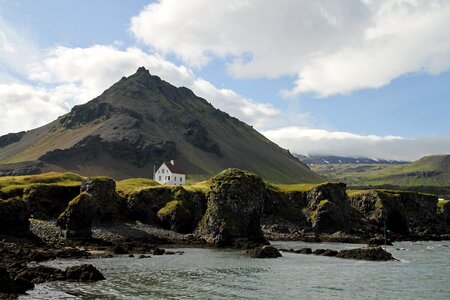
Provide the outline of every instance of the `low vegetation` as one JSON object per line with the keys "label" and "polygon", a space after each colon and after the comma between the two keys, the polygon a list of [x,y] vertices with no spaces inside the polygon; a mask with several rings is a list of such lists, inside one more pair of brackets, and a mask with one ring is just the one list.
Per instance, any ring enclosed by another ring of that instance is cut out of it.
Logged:
{"label": "low vegetation", "polygon": [[46,185],[69,186],[79,186],[84,177],[74,173],[66,173],[50,172],[52,173],[38,174],[40,175],[16,176],[10,176],[0,177],[0,198],[4,198],[3,199],[22,195],[24,189],[33,185]]}
{"label": "low vegetation", "polygon": [[146,178],[129,178],[131,179],[127,179],[116,182],[116,191],[124,195],[137,191],[151,187],[159,186],[161,185],[157,182],[153,180]]}

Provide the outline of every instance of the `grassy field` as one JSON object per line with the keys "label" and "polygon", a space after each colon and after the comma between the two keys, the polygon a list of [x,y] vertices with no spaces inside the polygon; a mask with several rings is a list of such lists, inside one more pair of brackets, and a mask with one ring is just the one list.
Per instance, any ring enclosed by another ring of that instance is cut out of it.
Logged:
{"label": "grassy field", "polygon": [[79,186],[84,177],[74,173],[64,173],[52,172],[38,175],[20,176],[10,176],[0,177],[0,199],[4,195],[12,195],[21,194],[21,191],[30,186],[40,184],[52,185],[67,186]]}

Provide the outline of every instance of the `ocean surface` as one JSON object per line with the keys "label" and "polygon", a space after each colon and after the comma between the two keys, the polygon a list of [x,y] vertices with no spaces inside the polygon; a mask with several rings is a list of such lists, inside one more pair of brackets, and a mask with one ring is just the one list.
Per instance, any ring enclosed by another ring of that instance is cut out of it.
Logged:
{"label": "ocean surface", "polygon": [[[450,299],[450,240],[442,242],[400,242],[386,248],[400,261],[390,262],[371,262],[289,253],[283,253],[283,258],[271,259],[252,259],[245,255],[245,251],[228,249],[176,248],[185,252],[185,255],[154,256],[145,259],[129,258],[127,255],[104,259],[58,260],[45,263],[50,266],[62,268],[83,263],[92,263],[104,274],[107,280],[94,283],[56,282],[42,284],[19,299],[277,299]],[[274,247],[299,249],[303,247],[338,249],[362,247],[361,245],[330,243],[273,242]]]}

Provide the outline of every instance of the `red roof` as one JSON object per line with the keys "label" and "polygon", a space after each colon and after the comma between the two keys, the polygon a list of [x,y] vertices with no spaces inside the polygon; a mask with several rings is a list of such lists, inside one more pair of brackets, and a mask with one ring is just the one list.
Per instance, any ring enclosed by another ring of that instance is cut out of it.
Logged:
{"label": "red roof", "polygon": [[184,172],[180,165],[174,164],[173,164],[170,162],[164,162],[168,168],[172,173],[179,174],[184,174]]}

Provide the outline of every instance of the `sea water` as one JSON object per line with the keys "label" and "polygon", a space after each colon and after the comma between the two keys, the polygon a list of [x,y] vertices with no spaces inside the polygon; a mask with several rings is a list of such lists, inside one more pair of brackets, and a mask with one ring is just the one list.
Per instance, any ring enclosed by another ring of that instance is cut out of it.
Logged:
{"label": "sea water", "polygon": [[[93,263],[105,276],[107,280],[91,283],[65,282],[52,282],[38,285],[27,295],[19,299],[277,299],[450,299],[450,241],[437,242],[400,242],[386,248],[400,261],[372,262],[282,252],[283,257],[275,259],[254,259],[247,256],[245,251],[230,249],[186,248],[173,249],[184,251],[184,255],[166,255],[140,259],[136,257],[131,258],[126,255],[102,259],[57,260],[45,263],[46,265],[62,268],[83,263]],[[287,242],[272,242],[277,248],[325,248],[337,250],[361,247],[355,244]]]}

